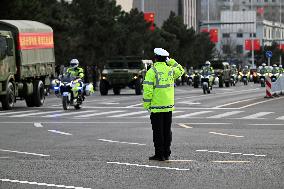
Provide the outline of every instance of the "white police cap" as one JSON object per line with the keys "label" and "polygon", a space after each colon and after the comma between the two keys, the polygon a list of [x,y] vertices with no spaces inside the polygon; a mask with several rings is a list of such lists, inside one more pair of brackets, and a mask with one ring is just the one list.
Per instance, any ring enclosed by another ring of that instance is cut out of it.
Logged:
{"label": "white police cap", "polygon": [[169,55],[169,54],[165,49],[161,48],[155,48],[154,51],[155,54],[159,56],[163,56],[168,57]]}

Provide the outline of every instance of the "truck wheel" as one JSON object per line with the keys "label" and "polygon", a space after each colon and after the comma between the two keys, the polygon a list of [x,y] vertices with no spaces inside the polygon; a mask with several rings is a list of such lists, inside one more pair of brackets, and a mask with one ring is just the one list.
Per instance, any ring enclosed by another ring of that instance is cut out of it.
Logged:
{"label": "truck wheel", "polygon": [[142,83],[141,79],[138,79],[135,84],[135,94],[137,95],[141,95],[142,93]]}
{"label": "truck wheel", "polygon": [[100,91],[101,95],[107,95],[108,93],[108,85],[106,81],[101,81],[100,84]]}
{"label": "truck wheel", "polygon": [[113,88],[113,91],[115,95],[119,95],[120,93],[120,88]]}
{"label": "truck wheel", "polygon": [[25,99],[27,107],[34,107],[33,98],[33,96],[27,96],[29,97],[25,97]]}
{"label": "truck wheel", "polygon": [[229,82],[225,82],[225,87],[229,87],[230,85],[230,83]]}
{"label": "truck wheel", "polygon": [[15,90],[13,84],[10,82],[9,81],[6,91],[6,95],[2,97],[2,109],[5,110],[10,110],[14,107],[15,99]]}
{"label": "truck wheel", "polygon": [[45,96],[45,91],[43,82],[41,80],[37,80],[36,82],[35,80],[34,87],[33,99],[34,101],[34,106],[39,107],[43,105],[44,104]]}

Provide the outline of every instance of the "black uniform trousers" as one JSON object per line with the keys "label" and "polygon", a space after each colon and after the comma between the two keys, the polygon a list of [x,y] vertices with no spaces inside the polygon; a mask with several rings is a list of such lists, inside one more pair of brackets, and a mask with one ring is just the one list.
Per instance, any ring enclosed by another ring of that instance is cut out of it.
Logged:
{"label": "black uniform trousers", "polygon": [[161,157],[161,156],[165,157],[169,157],[171,153],[170,146],[171,146],[172,138],[171,124],[172,122],[172,112],[162,112],[154,113],[152,112],[150,116],[152,126],[153,134],[153,139],[155,150],[155,155]]}

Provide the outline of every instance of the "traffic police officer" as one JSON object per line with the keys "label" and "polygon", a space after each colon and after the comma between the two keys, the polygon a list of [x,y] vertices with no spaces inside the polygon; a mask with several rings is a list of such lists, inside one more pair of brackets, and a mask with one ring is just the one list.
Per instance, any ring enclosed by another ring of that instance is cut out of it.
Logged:
{"label": "traffic police officer", "polygon": [[155,155],[150,157],[149,156],[149,160],[157,160],[161,161],[168,160],[171,153],[170,149],[172,138],[171,126],[172,120],[172,112],[174,109],[174,80],[178,78],[185,72],[181,65],[177,63],[174,59],[169,59],[169,53],[165,50],[161,48],[154,48],[155,62],[153,66],[147,71],[143,85],[143,107],[151,113],[150,117],[152,126],[153,134],[153,139],[155,150]]}
{"label": "traffic police officer", "polygon": [[[84,77],[84,72],[83,68],[81,68],[79,67],[79,63],[78,59],[72,59],[70,62],[70,68],[69,66],[65,74],[66,75],[68,75],[72,77],[76,77],[78,79],[83,79]],[[72,87],[72,89],[74,97],[75,99],[78,95],[78,87],[82,87],[83,83],[81,82],[83,81],[76,83],[75,86]]]}

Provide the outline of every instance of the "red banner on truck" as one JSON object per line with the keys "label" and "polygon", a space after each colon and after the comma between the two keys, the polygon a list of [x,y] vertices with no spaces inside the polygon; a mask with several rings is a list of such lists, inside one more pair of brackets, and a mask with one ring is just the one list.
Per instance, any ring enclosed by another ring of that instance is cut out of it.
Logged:
{"label": "red banner on truck", "polygon": [[53,33],[19,33],[18,38],[18,49],[21,50],[40,49],[50,48],[54,48]]}

